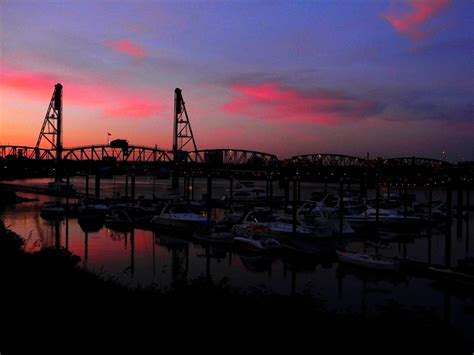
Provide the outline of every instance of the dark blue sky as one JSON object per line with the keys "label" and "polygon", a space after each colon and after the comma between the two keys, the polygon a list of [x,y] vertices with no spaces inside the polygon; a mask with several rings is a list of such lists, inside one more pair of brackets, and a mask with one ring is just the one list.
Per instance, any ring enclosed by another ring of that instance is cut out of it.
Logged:
{"label": "dark blue sky", "polygon": [[55,82],[64,83],[66,146],[103,143],[107,132],[135,143],[170,148],[172,136],[173,91],[176,86],[182,88],[199,148],[235,147],[271,152],[283,157],[299,154],[325,152],[364,156],[366,152],[386,157],[416,155],[440,158],[445,150],[449,160],[474,159],[474,121],[473,108],[474,86],[474,2],[455,0],[251,1],[29,1],[18,0],[0,2],[1,79],[0,84],[0,144],[34,144]]}

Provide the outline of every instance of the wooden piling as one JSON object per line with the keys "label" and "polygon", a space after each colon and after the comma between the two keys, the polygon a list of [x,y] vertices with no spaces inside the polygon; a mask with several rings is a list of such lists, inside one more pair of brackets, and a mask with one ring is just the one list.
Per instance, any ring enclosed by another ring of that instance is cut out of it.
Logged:
{"label": "wooden piling", "polygon": [[230,203],[232,206],[233,200],[233,180],[234,180],[233,176],[230,176],[230,182],[229,180],[230,186],[229,192],[230,190],[230,195],[229,200],[230,198]]}
{"label": "wooden piling", "polygon": [[101,175],[97,174],[95,176],[95,197],[96,199],[100,199],[100,191],[101,193],[100,184],[101,186],[100,176]]}
{"label": "wooden piling", "polygon": [[206,200],[207,208],[207,215],[208,223],[210,224],[211,219],[212,205],[211,207],[212,201],[212,174],[208,174],[207,185],[207,196]]}
{"label": "wooden piling", "polygon": [[87,175],[85,176],[86,180],[86,196],[85,201],[86,207],[88,207],[89,199],[89,175]]}
{"label": "wooden piling", "polygon": [[136,206],[135,205],[135,175],[131,175],[131,199],[132,207]]}
{"label": "wooden piling", "polygon": [[451,181],[448,181],[446,188],[446,225],[445,248],[445,267],[451,267],[451,234],[452,212],[452,190]]}
{"label": "wooden piling", "polygon": [[187,173],[184,173],[183,176],[183,198],[186,202],[187,201],[187,197],[188,181],[188,177]]}
{"label": "wooden piling", "polygon": [[378,227],[380,216],[380,185],[378,181],[377,180],[375,184],[376,192],[376,224]]}
{"label": "wooden piling", "polygon": [[403,196],[404,204],[404,217],[406,220],[408,213],[408,184],[406,180],[405,179],[403,187],[404,197]]}
{"label": "wooden piling", "polygon": [[128,187],[129,183],[128,179],[129,177],[127,174],[125,177],[125,198],[128,198],[129,194],[128,196]]}
{"label": "wooden piling", "polygon": [[[135,267],[135,236],[134,229],[133,227],[130,233],[130,271],[132,276],[134,275]],[[132,176],[132,182],[135,182],[134,181],[134,176]],[[132,184],[132,192],[133,190],[133,183]]]}
{"label": "wooden piling", "polygon": [[343,195],[344,183],[343,179],[340,180],[339,189],[339,231],[342,236],[343,233],[343,228],[344,210]]}
{"label": "wooden piling", "polygon": [[270,176],[269,184],[270,192],[270,211],[273,211],[273,177],[271,173]]}
{"label": "wooden piling", "polygon": [[460,182],[457,191],[457,237],[460,238],[462,237],[463,214],[463,192],[462,185]]}
{"label": "wooden piling", "polygon": [[293,179],[293,205],[292,210],[293,218],[292,223],[293,221],[293,233],[296,234],[297,230],[297,210],[298,206],[297,199],[297,177],[296,175]]}

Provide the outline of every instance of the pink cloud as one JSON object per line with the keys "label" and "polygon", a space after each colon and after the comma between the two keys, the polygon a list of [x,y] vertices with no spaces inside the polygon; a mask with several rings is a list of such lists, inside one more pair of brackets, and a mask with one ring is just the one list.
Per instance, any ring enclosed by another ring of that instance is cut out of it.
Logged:
{"label": "pink cloud", "polygon": [[146,56],[146,52],[144,48],[140,45],[133,42],[125,39],[119,40],[109,40],[103,42],[106,47],[111,49],[119,53],[124,54],[134,59],[139,61],[143,60]]}
{"label": "pink cloud", "polygon": [[118,87],[104,83],[102,81],[89,78],[87,85],[68,78],[64,80],[57,76],[45,73],[30,72],[9,68],[3,67],[0,73],[0,88],[24,96],[28,99],[41,100],[46,104],[52,94],[54,86],[57,82],[63,83],[64,87],[63,93],[65,102],[65,106],[70,105],[74,105],[85,108],[98,109],[103,118],[149,119],[157,115],[165,110],[166,105],[156,97],[154,92],[138,88],[132,88]]}
{"label": "pink cloud", "polygon": [[390,23],[395,30],[401,34],[406,35],[415,40],[419,40],[427,37],[430,33],[422,28],[427,21],[449,6],[452,2],[452,0],[405,0],[405,2],[410,8],[410,10],[403,13],[390,13],[384,16],[386,20]]}
{"label": "pink cloud", "polygon": [[322,90],[305,91],[283,87],[278,83],[270,82],[256,85],[238,84],[231,85],[231,89],[237,96],[232,97],[229,102],[225,103],[222,108],[224,112],[244,115],[260,119],[282,121],[291,123],[295,122],[329,124],[339,124],[345,121],[352,121],[369,117],[379,110],[379,104],[366,100],[360,100],[337,92]]}

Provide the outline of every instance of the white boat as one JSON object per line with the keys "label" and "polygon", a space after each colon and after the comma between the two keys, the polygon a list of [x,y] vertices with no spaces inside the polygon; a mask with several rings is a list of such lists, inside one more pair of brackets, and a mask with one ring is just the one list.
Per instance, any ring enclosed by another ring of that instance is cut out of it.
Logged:
{"label": "white boat", "polygon": [[[260,194],[265,194],[265,189],[256,186],[254,182],[252,181],[235,181],[233,187],[233,191],[236,192],[251,192],[257,194],[262,193]],[[227,189],[228,192],[231,189]]]}
{"label": "white boat", "polygon": [[[233,186],[232,193],[232,199],[238,201],[247,201],[266,197],[266,190],[260,187],[257,187],[253,181],[236,181]],[[225,190],[230,193],[230,189]],[[230,197],[225,196],[226,199]]]}
{"label": "white boat", "polygon": [[[339,215],[333,211],[330,211],[321,203],[313,201],[306,201],[298,210],[297,215],[300,222],[306,227],[315,229],[319,235],[341,234],[340,226]],[[355,232],[344,217],[342,227],[342,234],[351,234]]]}
{"label": "white boat", "polygon": [[342,262],[350,264],[361,267],[379,270],[399,272],[401,268],[401,262],[399,261],[386,258],[378,254],[371,254],[358,252],[342,251],[337,250],[336,252],[339,260]]}
{"label": "white boat", "polygon": [[235,245],[249,251],[268,252],[274,250],[278,250],[281,248],[281,244],[276,240],[272,238],[263,238],[259,239],[248,237],[234,237],[234,243]]}
{"label": "white boat", "polygon": [[[250,225],[253,228],[261,228],[273,236],[278,237],[287,237],[294,236],[292,223],[288,223],[288,220],[283,216],[275,216],[269,211],[262,211],[258,210],[249,212],[245,215],[239,224],[235,225],[233,229],[237,236],[241,233],[246,233]],[[313,230],[297,224],[296,229],[296,236],[312,237],[312,238],[316,237]]]}
{"label": "white boat", "polygon": [[[420,222],[420,218],[415,216],[405,216],[394,210],[386,209],[379,209],[378,218],[378,222],[383,225],[396,225],[411,224]],[[377,213],[376,209],[369,206],[367,206],[367,211],[355,214],[345,214],[345,218],[349,223],[355,227],[370,224],[375,224],[377,221]]]}
{"label": "white boat", "polygon": [[162,210],[159,215],[154,216],[151,220],[150,223],[157,226],[171,227],[183,229],[192,229],[199,226],[208,226],[208,220],[206,216],[202,214],[195,213],[188,207],[186,203],[182,203],[168,203]]}

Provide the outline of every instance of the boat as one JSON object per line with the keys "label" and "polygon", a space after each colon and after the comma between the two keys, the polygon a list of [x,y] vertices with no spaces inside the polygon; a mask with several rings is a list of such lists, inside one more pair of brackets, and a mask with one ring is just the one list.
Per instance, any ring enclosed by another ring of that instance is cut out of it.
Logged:
{"label": "boat", "polygon": [[182,229],[191,229],[198,227],[204,227],[209,225],[208,219],[205,215],[196,213],[184,202],[180,203],[168,203],[162,210],[159,215],[155,215],[150,221],[150,224],[153,226],[172,227]]}
{"label": "boat", "polygon": [[47,202],[43,204],[40,212],[40,216],[45,219],[62,219],[65,215],[66,211],[63,205],[58,202]]}
{"label": "boat", "polygon": [[234,240],[234,232],[230,231],[227,225],[221,224],[214,224],[208,229],[206,225],[204,228],[198,228],[192,235],[193,239],[199,242],[207,243],[212,244],[232,244]]}
{"label": "boat", "polygon": [[383,271],[399,272],[401,268],[401,261],[386,258],[378,254],[373,254],[358,252],[344,251],[336,250],[339,261],[361,267]]}
{"label": "boat", "polygon": [[260,252],[268,252],[278,250],[281,248],[281,244],[275,239],[266,237],[262,238],[247,236],[249,237],[240,236],[242,237],[234,237],[234,245],[247,251]]}
{"label": "boat", "polygon": [[[266,198],[266,190],[260,187],[257,187],[253,181],[236,181],[233,186],[232,193],[232,199],[238,201],[243,201],[260,200]],[[224,196],[224,200],[230,198],[230,196]],[[226,189],[230,193],[230,189]]]}
{"label": "boat", "polygon": [[76,191],[73,187],[73,185],[63,181],[59,180],[60,181],[49,182],[47,188],[48,192],[54,195],[63,196],[71,196],[75,195]]}
{"label": "boat", "polygon": [[469,287],[474,287],[474,275],[468,274],[464,272],[459,271],[450,269],[446,269],[433,267],[429,267],[428,269],[435,274],[444,281],[454,283],[462,286]]}
{"label": "boat", "polygon": [[196,241],[201,242],[213,244],[232,244],[234,241],[234,235],[232,232],[228,231],[212,231],[207,233],[205,232],[194,232],[192,236]]}
{"label": "boat", "polygon": [[[405,216],[394,210],[386,209],[379,209],[378,214],[378,222],[380,225],[401,226],[409,224],[410,225],[418,223],[421,221],[419,217],[415,216]],[[345,213],[345,218],[349,224],[355,227],[361,227],[367,225],[374,225],[377,221],[377,210],[369,206],[368,205],[366,211],[358,213]]]}
{"label": "boat", "polygon": [[[297,211],[298,220],[306,227],[315,229],[320,235],[335,234],[341,234],[339,215],[334,211],[330,211],[321,203],[313,201],[306,201]],[[342,225],[342,234],[351,234],[355,232],[344,217]]]}
{"label": "boat", "polygon": [[133,230],[133,223],[132,219],[125,210],[121,209],[114,209],[109,217],[106,217],[104,224],[108,228],[113,230],[127,232]]}
{"label": "boat", "polygon": [[231,205],[225,212],[224,218],[222,219],[222,223],[229,225],[233,225],[238,223],[243,217],[247,211],[247,210],[246,206],[242,205]]}
{"label": "boat", "polygon": [[296,233],[293,233],[293,224],[288,222],[288,219],[283,216],[274,216],[271,211],[261,210],[249,211],[242,219],[241,222],[233,227],[234,233],[238,236],[247,234],[249,231],[253,233],[255,229],[261,233],[263,232],[275,237],[292,237],[297,236],[314,238],[317,236],[312,229],[302,226],[297,223],[296,229]]}
{"label": "boat", "polygon": [[86,216],[79,216],[78,219],[78,223],[81,228],[82,232],[89,232],[87,233],[97,232],[101,230],[104,224],[104,217],[100,216],[88,215],[84,215]]}
{"label": "boat", "polygon": [[81,201],[81,203],[77,208],[77,210],[79,217],[87,215],[88,216],[100,216],[104,217],[109,214],[110,214],[111,210],[108,206],[99,202],[90,201],[86,202],[87,201]]}

